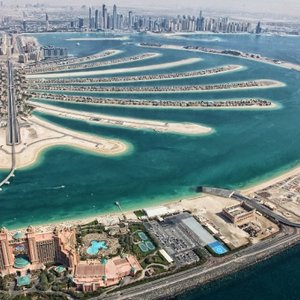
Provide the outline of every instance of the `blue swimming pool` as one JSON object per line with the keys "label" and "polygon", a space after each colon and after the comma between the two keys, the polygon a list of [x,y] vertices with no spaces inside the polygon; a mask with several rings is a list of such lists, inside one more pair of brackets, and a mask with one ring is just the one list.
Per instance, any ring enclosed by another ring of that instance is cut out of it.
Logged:
{"label": "blue swimming pool", "polygon": [[108,247],[106,241],[92,241],[91,244],[91,246],[87,248],[87,254],[92,255],[97,255],[100,250],[104,250],[108,249]]}

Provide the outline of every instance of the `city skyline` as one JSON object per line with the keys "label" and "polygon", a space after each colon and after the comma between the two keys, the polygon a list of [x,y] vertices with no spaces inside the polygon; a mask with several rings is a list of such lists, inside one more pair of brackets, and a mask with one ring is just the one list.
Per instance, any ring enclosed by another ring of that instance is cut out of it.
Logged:
{"label": "city skyline", "polygon": [[[299,16],[300,12],[300,2],[296,0],[286,0],[283,7],[282,1],[278,0],[270,1],[262,1],[256,0],[252,1],[242,0],[227,0],[221,2],[217,0],[207,1],[196,2],[191,0],[187,0],[183,2],[178,0],[167,0],[155,7],[151,1],[145,0],[141,1],[137,0],[120,0],[116,1],[108,0],[104,2],[108,6],[112,6],[115,4],[120,7],[126,7],[133,6],[139,8],[149,9],[153,10],[161,8],[165,8],[178,10],[178,9],[182,10],[195,9],[200,7],[207,10],[213,10],[233,12],[254,13],[278,14],[279,15]],[[82,0],[67,0],[62,4],[67,5],[83,5],[100,6],[99,1],[91,0],[87,2],[83,2]],[[48,0],[36,1],[36,3],[42,3],[54,5],[60,5],[61,3],[56,0],[52,1]],[[19,0],[14,3],[16,4],[33,3],[26,0]],[[10,4],[9,1],[5,0],[3,4]]]}

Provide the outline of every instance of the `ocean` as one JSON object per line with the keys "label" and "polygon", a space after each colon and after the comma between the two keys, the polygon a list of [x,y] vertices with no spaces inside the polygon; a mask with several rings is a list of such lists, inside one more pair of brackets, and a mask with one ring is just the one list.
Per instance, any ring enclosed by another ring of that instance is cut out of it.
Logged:
{"label": "ocean", "polygon": [[[257,79],[272,79],[285,82],[285,88],[181,94],[136,94],[135,99],[221,99],[245,97],[260,97],[270,99],[280,105],[278,109],[270,110],[182,110],[116,107],[63,103],[56,103],[57,106],[118,116],[136,117],[142,119],[200,123],[215,128],[215,133],[205,136],[189,136],[95,125],[87,122],[64,119],[41,113],[34,113],[48,121],[71,129],[126,141],[132,149],[126,154],[114,157],[104,157],[68,147],[57,147],[48,149],[41,154],[35,165],[17,171],[14,179],[0,194],[0,223],[11,228],[90,216],[102,213],[118,211],[113,202],[119,201],[124,210],[149,206],[194,195],[196,186],[205,185],[239,189],[262,181],[281,173],[299,164],[300,134],[300,73],[269,65],[230,57],[170,50],[140,48],[136,44],[141,42],[183,45],[196,45],[224,49],[234,49],[261,54],[276,59],[300,63],[300,37],[240,35],[188,35],[165,37],[153,35],[125,35],[113,40],[111,35],[97,34],[40,34],[36,35],[40,43],[68,47],[73,55],[84,56],[108,49],[120,49],[125,52],[113,58],[129,56],[144,52],[161,52],[161,57],[145,61],[113,66],[114,69],[176,61],[191,57],[203,58],[199,63],[164,70],[143,72],[147,74],[188,71],[232,63],[243,65],[246,69],[226,74],[193,79],[155,82],[156,85],[204,84]],[[179,296],[175,299],[199,300],[271,299],[300,300],[300,246],[296,246],[259,264]],[[80,46],[76,45],[77,41],[71,39],[100,37],[99,40],[80,40]],[[126,94],[109,95],[121,98],[129,98]],[[153,81],[133,85],[153,85]],[[123,75],[141,75],[129,72]],[[123,82],[124,86],[133,84]],[[2,177],[6,171],[0,171]]]}
{"label": "ocean", "polygon": [[[109,212],[117,212],[114,202],[119,201],[124,210],[144,207],[195,195],[195,190],[198,185],[207,185],[238,189],[264,180],[291,168],[299,164],[300,134],[299,120],[300,105],[299,72],[238,58],[165,49],[153,49],[141,48],[137,44],[143,42],[216,47],[226,49],[231,48],[255,52],[277,59],[299,62],[300,37],[290,37],[242,35],[205,35],[165,37],[145,34],[122,35],[119,39],[111,39],[112,35],[71,33],[36,34],[41,44],[68,47],[71,55],[84,56],[96,53],[106,49],[118,49],[124,52],[106,60],[149,52],[161,53],[160,57],[118,65],[110,66],[115,69],[173,62],[193,57],[203,59],[197,63],[159,70],[135,73],[129,71],[121,76],[182,72],[230,64],[241,64],[245,69],[225,74],[181,80],[129,83],[119,83],[120,86],[212,84],[234,81],[261,79],[272,79],[281,81],[287,85],[279,88],[230,91],[215,91],[185,94],[180,93],[138,94],[109,94],[110,97],[143,99],[198,100],[223,99],[245,97],[257,97],[269,99],[279,104],[279,108],[271,110],[182,110],[103,106],[66,103],[54,103],[59,106],[80,110],[98,112],[118,116],[124,116],[166,121],[199,123],[214,128],[214,134],[203,136],[190,136],[105,126],[51,116],[44,113],[33,113],[46,120],[71,129],[122,140],[130,144],[131,150],[126,154],[114,157],[104,157],[68,147],[54,147],[43,151],[36,163],[30,167],[17,170],[16,176],[9,186],[5,186],[0,194],[0,224],[12,228],[63,220],[81,218]],[[7,173],[2,170],[0,174],[2,178]],[[105,70],[108,66],[97,68]],[[96,96],[108,96],[103,93]],[[78,37],[80,45],[76,45]]]}

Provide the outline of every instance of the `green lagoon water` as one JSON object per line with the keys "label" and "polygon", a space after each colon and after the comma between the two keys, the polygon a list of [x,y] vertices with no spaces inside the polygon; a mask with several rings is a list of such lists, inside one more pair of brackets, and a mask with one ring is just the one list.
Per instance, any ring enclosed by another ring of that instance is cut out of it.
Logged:
{"label": "green lagoon water", "polygon": [[[125,93],[107,94],[96,94],[100,96],[143,99],[170,99],[174,100],[191,99],[217,99],[258,97],[272,100],[281,105],[279,109],[269,110],[192,110],[115,107],[65,103],[51,103],[59,106],[86,111],[98,112],[118,116],[124,116],[166,121],[199,123],[215,128],[214,134],[204,136],[187,136],[96,125],[87,122],[71,120],[40,113],[35,114],[48,121],[71,129],[112,138],[120,139],[130,144],[130,151],[123,155],[114,157],[100,156],[69,147],[59,147],[51,148],[43,152],[37,163],[29,168],[17,170],[16,176],[9,186],[4,187],[0,195],[0,223],[11,228],[65,219],[78,218],[107,212],[118,211],[113,202],[119,201],[124,209],[140,208],[193,195],[197,185],[210,185],[231,188],[240,188],[263,180],[299,164],[300,160],[300,91],[299,87],[300,73],[269,65],[236,58],[182,51],[140,48],[136,44],[140,42],[157,42],[181,45],[197,45],[221,48],[232,48],[256,52],[279,59],[300,62],[300,37],[256,37],[249,35],[238,36],[214,35],[173,38],[164,38],[157,36],[133,35],[126,41],[112,40],[102,41],[80,41],[80,46],[76,46],[76,41],[66,41],[71,37],[86,37],[86,34],[41,34],[36,36],[41,43],[68,47],[73,55],[83,56],[96,53],[105,49],[120,49],[125,52],[106,60],[129,56],[144,52],[153,52],[162,53],[160,57],[137,62],[112,66],[114,69],[171,62],[193,57],[200,57],[202,61],[189,65],[161,70],[133,73],[128,72],[119,76],[181,72],[223,65],[231,63],[243,65],[246,69],[231,73],[190,79],[118,84],[128,86],[203,84],[259,79],[272,79],[284,82],[287,86],[273,89],[264,89],[197,93],[147,94],[139,94],[129,95]],[[0,171],[1,177],[5,176],[6,171]]]}

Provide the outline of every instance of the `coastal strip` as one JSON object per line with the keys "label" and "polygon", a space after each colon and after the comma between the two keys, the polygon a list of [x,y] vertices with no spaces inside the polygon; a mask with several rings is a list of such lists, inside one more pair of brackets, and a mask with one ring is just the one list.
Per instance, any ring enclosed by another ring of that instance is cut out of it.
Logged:
{"label": "coastal strip", "polygon": [[260,80],[247,81],[239,82],[233,82],[216,84],[198,85],[185,85],[163,86],[152,86],[132,87],[124,86],[120,87],[114,86],[98,86],[90,85],[92,86],[80,85],[73,86],[71,85],[66,86],[64,85],[55,85],[33,84],[28,88],[31,90],[49,91],[70,92],[76,92],[83,93],[81,92],[98,93],[143,93],[181,93],[200,92],[219,91],[232,90],[268,88],[282,87],[286,85],[281,82],[273,80],[262,79]]}
{"label": "coastal strip", "polygon": [[[47,122],[35,116],[32,116],[21,121],[25,123],[21,128],[22,143],[15,146],[16,164],[16,168],[22,168],[27,167],[33,164],[37,161],[38,157],[43,150],[50,147],[62,145],[78,148],[98,154],[103,155],[119,155],[125,153],[128,149],[128,145],[122,141],[105,138],[75,131]],[[0,169],[9,169],[11,165],[11,148],[5,144],[5,132],[0,130],[0,144],[4,145],[0,148],[1,162]]]}
{"label": "coastal strip", "polygon": [[56,78],[77,77],[81,77],[101,75],[112,74],[116,74],[129,73],[149,71],[164,69],[173,68],[193,64],[198,62],[202,60],[201,58],[187,58],[189,59],[184,59],[176,61],[158,64],[144,66],[127,68],[110,69],[102,70],[87,71],[77,72],[55,73],[43,74],[27,74],[26,77],[30,79],[31,78]]}
{"label": "coastal strip", "polygon": [[133,129],[152,130],[156,132],[167,133],[173,133],[189,135],[199,135],[212,133],[213,129],[209,127],[203,126],[198,124],[188,123],[184,123],[166,122],[150,120],[145,120],[134,118],[118,117],[95,113],[78,111],[77,110],[67,109],[45,104],[38,104],[34,102],[29,102],[36,110],[44,113],[53,115],[65,118],[69,118],[79,120],[86,121],[98,124],[105,125],[123,127]]}
{"label": "coastal strip", "polygon": [[173,80],[191,78],[201,77],[222,74],[238,71],[244,69],[244,67],[240,65],[227,65],[218,67],[188,72],[174,73],[161,74],[153,75],[131,76],[113,77],[91,78],[84,78],[62,79],[30,79],[30,84],[64,84],[69,85],[86,84],[109,83],[117,83],[138,82],[142,82],[168,80]]}
{"label": "coastal strip", "polygon": [[62,71],[67,71],[80,70],[89,69],[108,66],[116,65],[120,64],[131,63],[135,62],[149,59],[161,56],[161,54],[159,53],[143,53],[143,54],[127,57],[117,59],[113,60],[103,61],[97,61],[84,63],[63,65],[53,65],[50,67],[46,67],[46,68],[42,65],[39,67],[33,68],[29,68],[26,70],[28,74],[43,73],[48,73]]}
{"label": "coastal strip", "polygon": [[51,101],[78,103],[105,105],[128,106],[146,107],[155,108],[187,108],[194,109],[196,108],[201,109],[220,109],[229,108],[233,109],[236,108],[240,109],[245,108],[261,109],[265,108],[272,109],[277,107],[277,105],[271,101],[264,99],[252,98],[220,100],[185,100],[181,101],[177,100],[147,100],[125,99],[103,98],[84,96],[75,96],[58,94],[42,93],[38,93],[32,92],[32,100]]}
{"label": "coastal strip", "polygon": [[37,63],[27,65],[27,69],[37,70],[38,69],[50,69],[50,70],[55,67],[57,67],[76,64],[81,64],[88,63],[93,61],[102,59],[117,55],[123,53],[123,51],[119,50],[107,50],[99,52],[93,55],[82,57],[74,57],[70,58],[70,57],[66,58],[58,59],[54,61],[50,60],[40,61]]}
{"label": "coastal strip", "polygon": [[252,53],[248,53],[237,50],[226,50],[210,48],[198,46],[187,46],[169,45],[159,44],[141,43],[136,45],[147,48],[171,49],[172,50],[182,50],[195,52],[199,52],[211,54],[230,56],[264,63],[273,65],[275,66],[292,70],[300,71],[300,65],[295,63],[291,63],[286,61],[279,61],[281,60],[260,56],[262,55]]}

